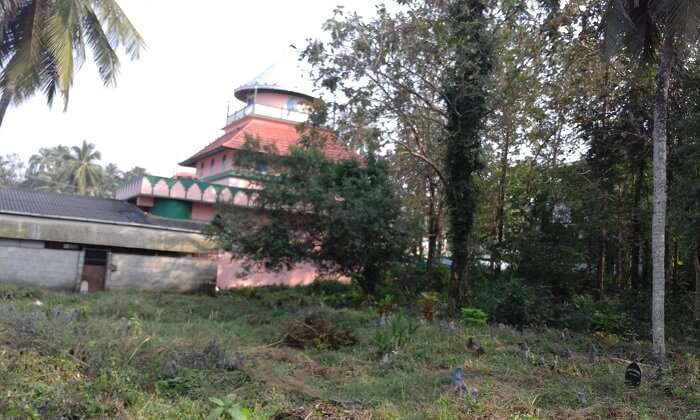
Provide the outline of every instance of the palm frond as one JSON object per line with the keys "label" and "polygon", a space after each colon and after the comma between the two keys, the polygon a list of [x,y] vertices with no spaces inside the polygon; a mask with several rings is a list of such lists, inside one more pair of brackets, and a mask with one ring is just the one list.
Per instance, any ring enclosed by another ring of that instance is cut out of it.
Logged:
{"label": "palm frond", "polygon": [[[22,8],[27,7],[25,0],[2,0],[0,3],[0,69],[4,61],[5,54],[2,53],[7,49],[5,45],[8,41],[10,44],[13,40],[13,32],[7,30],[15,21],[17,16]],[[6,39],[9,35],[9,41]]]}
{"label": "palm frond", "polygon": [[141,36],[119,5],[116,0],[92,0],[93,7],[101,21],[103,21],[106,28],[106,32],[112,42],[113,48],[123,47],[128,56],[133,59],[139,58],[141,50],[145,47],[145,43]]}
{"label": "palm frond", "polygon": [[0,85],[7,89],[11,89],[15,95],[21,96],[23,92],[38,80],[38,74],[36,70],[40,65],[43,59],[42,46],[42,29],[44,22],[44,11],[40,6],[39,2],[34,1],[21,9],[15,19],[12,40],[4,40],[10,44],[5,46],[14,53],[0,73]]}
{"label": "palm frond", "polygon": [[100,75],[104,84],[109,86],[115,84],[119,66],[119,59],[111,44],[109,39],[103,29],[99,19],[92,10],[88,9],[85,13],[83,24],[85,39],[92,51]]}
{"label": "palm frond", "polygon": [[57,0],[54,6],[54,11],[47,20],[46,30],[47,36],[47,46],[48,52],[52,59],[53,65],[57,77],[57,81],[51,81],[50,85],[58,89],[64,97],[64,104],[67,108],[69,92],[73,77],[74,71],[74,48],[75,44],[74,37],[78,23],[78,14],[76,8],[76,3],[72,0]]}
{"label": "palm frond", "polygon": [[119,67],[119,60],[116,51],[122,47],[130,58],[137,58],[144,44],[141,37],[115,0],[0,0],[0,94],[10,92],[14,103],[18,103],[37,92],[43,91],[50,105],[58,92],[64,97],[64,107],[68,105],[69,94],[76,68],[80,68],[86,57],[86,45],[91,49],[102,81],[107,85],[114,85]]}

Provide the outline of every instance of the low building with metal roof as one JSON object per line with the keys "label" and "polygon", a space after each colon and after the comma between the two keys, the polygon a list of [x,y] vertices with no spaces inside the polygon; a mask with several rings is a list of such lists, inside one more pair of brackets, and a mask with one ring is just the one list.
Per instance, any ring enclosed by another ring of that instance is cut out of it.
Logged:
{"label": "low building with metal roof", "polygon": [[209,256],[216,248],[201,232],[205,224],[196,221],[166,219],[147,214],[134,205],[125,201],[46,192],[0,188],[0,282],[78,290],[82,288],[91,291],[125,289],[190,291],[214,284],[216,277],[216,264]]}

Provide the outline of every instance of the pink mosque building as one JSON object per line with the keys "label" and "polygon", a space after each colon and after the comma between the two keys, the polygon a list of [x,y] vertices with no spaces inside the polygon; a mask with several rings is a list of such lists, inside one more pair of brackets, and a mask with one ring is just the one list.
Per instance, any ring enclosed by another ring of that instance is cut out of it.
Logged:
{"label": "pink mosque building", "polygon": [[[316,99],[311,90],[305,87],[298,66],[282,61],[270,67],[249,82],[235,89],[234,96],[245,104],[238,110],[228,115],[222,135],[179,164],[194,169],[195,173],[178,173],[175,177],[145,176],[119,188],[114,198],[132,203],[145,212],[161,218],[210,222],[215,216],[217,202],[230,203],[244,211],[252,206],[250,201],[257,189],[264,188],[264,179],[283,169],[276,166],[274,157],[287,155],[300,141],[299,124],[307,120],[311,102]],[[221,253],[209,257],[217,259],[217,285],[221,288],[265,286],[275,284],[302,285],[314,282],[317,273],[314,267],[306,265],[299,266],[292,270],[279,272],[245,271],[240,261],[232,260],[230,254]],[[323,151],[332,160],[352,159],[356,156],[328,130],[318,129],[318,134],[324,138]],[[254,163],[240,164],[239,158],[251,154],[250,139],[257,141]]]}

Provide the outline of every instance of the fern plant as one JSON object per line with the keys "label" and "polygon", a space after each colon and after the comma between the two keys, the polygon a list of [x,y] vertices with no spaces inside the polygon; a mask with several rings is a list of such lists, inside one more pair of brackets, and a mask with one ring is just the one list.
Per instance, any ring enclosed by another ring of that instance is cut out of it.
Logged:
{"label": "fern plant", "polygon": [[387,317],[394,312],[395,308],[394,300],[394,296],[390,294],[386,294],[377,304],[377,309],[380,316]]}
{"label": "fern plant", "polygon": [[436,315],[439,303],[439,297],[438,293],[434,292],[421,292],[420,303],[421,311],[426,320],[432,321]]}

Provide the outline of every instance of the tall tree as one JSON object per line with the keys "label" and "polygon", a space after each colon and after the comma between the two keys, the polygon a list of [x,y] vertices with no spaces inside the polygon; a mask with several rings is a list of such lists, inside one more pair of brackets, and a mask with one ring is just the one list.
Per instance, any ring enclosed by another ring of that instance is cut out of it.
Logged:
{"label": "tall tree", "polygon": [[121,46],[131,58],[137,58],[143,45],[143,40],[115,0],[13,0],[2,2],[0,9],[0,126],[10,102],[19,103],[41,90],[51,105],[57,92],[63,97],[64,107],[68,105],[69,94],[75,71],[86,58],[86,47],[90,48],[104,85],[114,85],[119,67],[119,60],[116,51]]}
{"label": "tall tree", "polygon": [[33,189],[57,192],[74,192],[75,188],[72,184],[71,175],[68,167],[66,158],[70,153],[70,148],[66,146],[60,145],[55,147],[45,147],[40,149],[37,153],[32,155],[29,159],[26,173],[24,186]]}
{"label": "tall tree", "polygon": [[486,113],[486,86],[492,67],[492,46],[488,33],[485,3],[480,0],[456,0],[448,6],[446,20],[446,37],[443,41],[451,47],[447,59],[449,63],[443,83],[443,97],[447,111],[447,122],[444,140],[446,152],[445,157],[445,170],[447,181],[447,207],[450,225],[449,236],[452,253],[452,269],[450,291],[450,310],[454,316],[464,302],[468,288],[467,275],[469,256],[468,246],[477,203],[475,178],[482,165],[480,160],[481,146],[481,131]]}
{"label": "tall tree", "polygon": [[124,182],[124,172],[119,169],[114,163],[108,163],[103,169],[98,194],[105,197],[112,197],[117,188]]}
{"label": "tall tree", "polygon": [[70,153],[66,157],[70,170],[71,178],[78,191],[82,195],[97,195],[100,186],[103,178],[103,168],[95,162],[101,160],[101,155],[93,143],[88,143],[84,140],[81,146],[73,146]]}
{"label": "tall tree", "polygon": [[339,274],[352,278],[367,294],[375,293],[389,263],[401,260],[405,253],[409,235],[394,188],[390,181],[386,164],[370,155],[363,164],[353,160],[331,162],[317,149],[296,148],[283,161],[284,171],[265,183],[265,188],[256,192],[252,198],[256,211],[244,212],[223,207],[209,230],[210,234],[224,250],[231,252],[237,257],[264,264],[267,269],[289,268],[300,262],[312,263],[325,272]]}
{"label": "tall tree", "polygon": [[24,164],[15,153],[7,156],[0,156],[0,187],[14,187],[20,184],[23,177]]}
{"label": "tall tree", "polygon": [[666,354],[665,335],[665,271],[667,180],[667,140],[668,94],[674,59],[679,51],[690,41],[696,39],[700,18],[700,3],[696,0],[609,0],[606,21],[606,50],[610,55],[622,51],[643,59],[657,59],[653,128],[653,164],[654,192],[652,222],[652,328],[653,350],[658,363],[663,364]]}
{"label": "tall tree", "polygon": [[[446,46],[437,37],[443,31],[446,3],[442,0],[408,0],[399,2],[402,6],[390,9],[382,5],[377,7],[375,16],[367,18],[347,13],[339,7],[324,26],[331,40],[325,42],[318,40],[310,42],[303,54],[313,67],[313,77],[333,95],[333,102],[329,106],[333,111],[334,127],[340,138],[348,139],[351,146],[361,151],[380,150],[390,152],[394,176],[405,187],[404,205],[414,209],[422,207],[426,219],[422,236],[427,238],[427,276],[431,277],[430,273],[441,247],[444,192],[443,160],[444,146],[439,140],[444,134],[446,111],[441,99],[440,83],[445,66],[443,59]],[[423,256],[423,240],[419,239],[417,254]]]}

